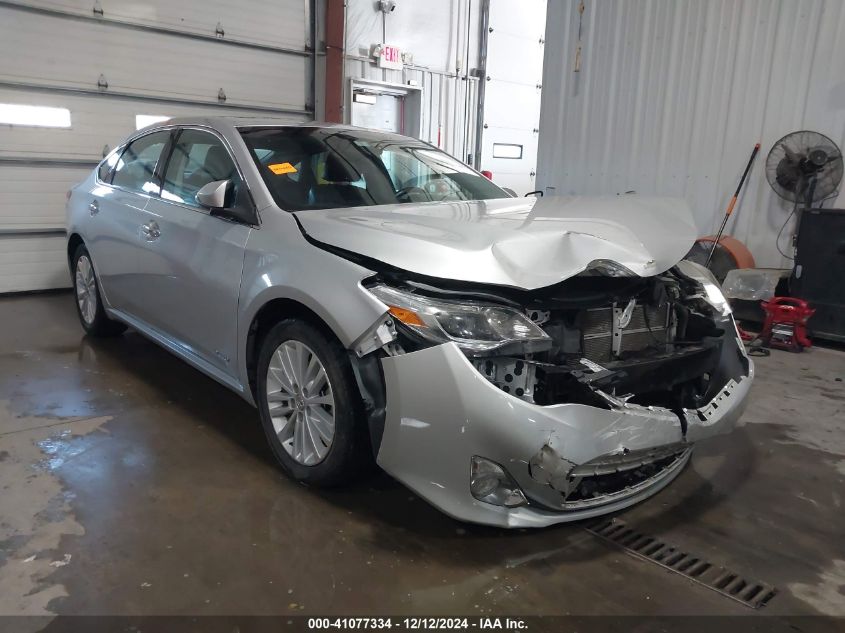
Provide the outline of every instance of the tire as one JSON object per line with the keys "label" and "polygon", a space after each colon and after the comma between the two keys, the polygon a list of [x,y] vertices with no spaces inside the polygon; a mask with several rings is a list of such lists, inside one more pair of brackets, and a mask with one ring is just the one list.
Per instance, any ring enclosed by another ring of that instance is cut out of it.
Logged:
{"label": "tire", "polygon": [[80,244],[73,255],[72,265],[74,294],[78,317],[87,334],[98,337],[113,336],[119,335],[126,330],[126,325],[108,318],[102,303],[100,290],[94,271],[92,258],[84,245]]}
{"label": "tire", "polygon": [[[263,427],[273,453],[283,470],[296,480],[313,486],[330,487],[354,480],[364,472],[372,461],[371,451],[362,402],[347,353],[339,342],[305,321],[287,318],[274,326],[263,339],[259,353],[257,379],[258,406]],[[332,418],[333,426],[330,433],[326,418]],[[320,376],[319,368],[324,370],[325,382]]]}

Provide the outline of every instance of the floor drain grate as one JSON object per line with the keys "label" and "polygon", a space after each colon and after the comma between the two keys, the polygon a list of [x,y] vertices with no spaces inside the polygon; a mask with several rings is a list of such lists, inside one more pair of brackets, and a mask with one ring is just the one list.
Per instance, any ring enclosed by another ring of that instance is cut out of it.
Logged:
{"label": "floor drain grate", "polygon": [[656,538],[639,532],[618,519],[609,520],[603,519],[587,525],[586,530],[594,535],[621,547],[634,556],[653,562],[669,570],[682,575],[704,586],[752,608],[764,607],[777,593],[777,589],[769,584],[750,580],[733,571],[714,564],[700,557],[672,546]]}

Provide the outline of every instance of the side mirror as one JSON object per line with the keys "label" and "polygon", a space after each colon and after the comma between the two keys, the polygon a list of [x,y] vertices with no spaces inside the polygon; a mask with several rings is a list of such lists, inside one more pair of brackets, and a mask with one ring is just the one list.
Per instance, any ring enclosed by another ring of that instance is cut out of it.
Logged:
{"label": "side mirror", "polygon": [[231,180],[221,180],[207,183],[196,194],[196,200],[202,206],[210,210],[210,215],[224,219],[250,225],[256,224],[256,218],[251,204],[239,203],[233,194],[233,184]]}
{"label": "side mirror", "polygon": [[221,180],[207,183],[196,194],[196,200],[202,206],[212,210],[225,208],[227,205],[227,200],[228,194],[231,188],[231,180]]}
{"label": "side mirror", "polygon": [[518,197],[516,193],[513,189],[506,187],[502,187],[502,189],[512,197]]}

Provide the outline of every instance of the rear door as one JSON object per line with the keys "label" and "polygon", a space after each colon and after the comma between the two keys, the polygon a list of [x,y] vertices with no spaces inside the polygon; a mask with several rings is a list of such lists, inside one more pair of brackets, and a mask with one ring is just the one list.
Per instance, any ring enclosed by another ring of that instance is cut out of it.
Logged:
{"label": "rear door", "polygon": [[232,182],[231,205],[251,205],[246,187],[228,147],[221,137],[208,129],[186,128],[179,132],[162,172],[164,176],[160,197],[152,197],[143,212],[139,238],[140,252],[138,266],[139,292],[144,304],[139,318],[166,335],[187,352],[199,357],[231,377],[236,373],[237,308],[246,241],[251,230],[250,226],[215,216],[196,202],[196,193],[204,184],[226,179]]}
{"label": "rear door", "polygon": [[160,186],[156,174],[157,163],[171,134],[170,130],[162,130],[135,138],[121,150],[113,154],[99,168],[97,181],[91,192],[88,208],[92,218],[86,227],[85,239],[107,301],[111,307],[133,315],[137,310],[138,277],[136,265],[139,257],[138,231],[143,219],[143,210],[152,196],[157,195]]}

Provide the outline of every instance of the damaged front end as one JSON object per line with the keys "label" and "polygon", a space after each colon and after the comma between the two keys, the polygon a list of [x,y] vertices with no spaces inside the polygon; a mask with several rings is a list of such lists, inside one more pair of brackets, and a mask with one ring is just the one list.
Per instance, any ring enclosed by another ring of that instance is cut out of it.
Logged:
{"label": "damaged front end", "polygon": [[368,407],[377,461],[385,470],[445,512],[461,520],[505,526],[541,526],[616,511],[656,493],[683,470],[695,441],[731,430],[741,416],[753,376],[753,365],[746,355],[728,307],[711,275],[702,267],[684,261],[662,274],[643,279],[602,264],[552,287],[533,291],[450,287],[381,275],[367,289],[387,305],[388,315],[356,345],[356,370]]}

